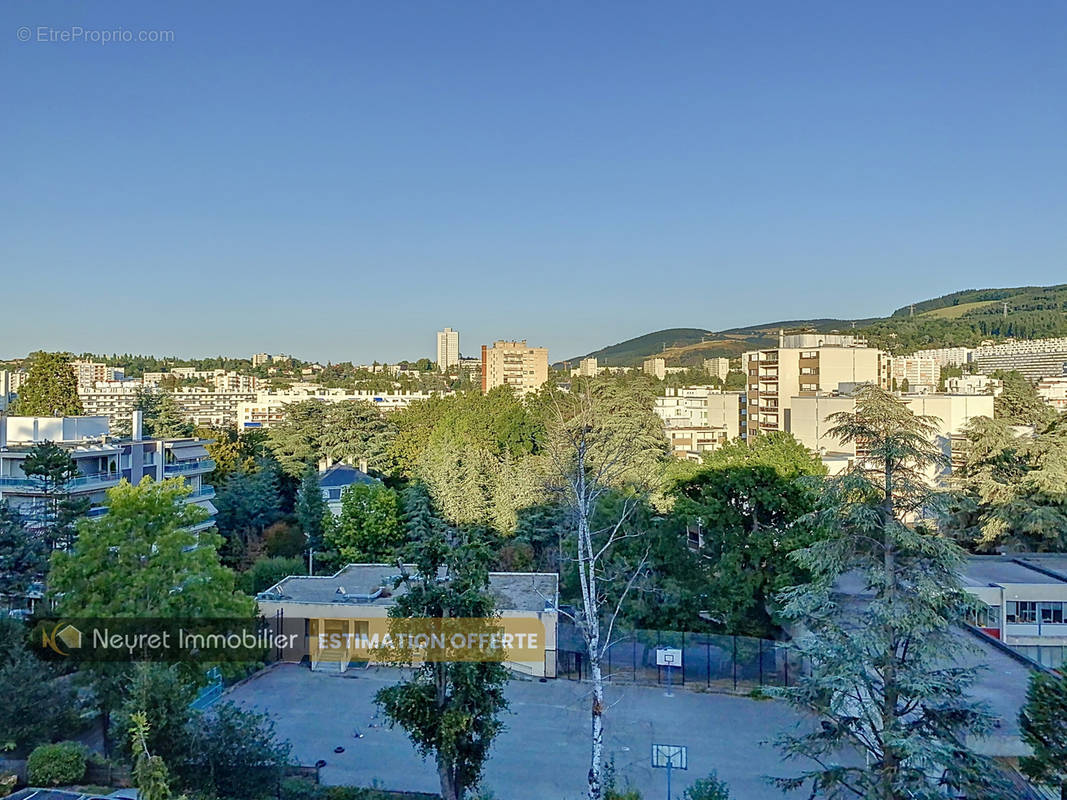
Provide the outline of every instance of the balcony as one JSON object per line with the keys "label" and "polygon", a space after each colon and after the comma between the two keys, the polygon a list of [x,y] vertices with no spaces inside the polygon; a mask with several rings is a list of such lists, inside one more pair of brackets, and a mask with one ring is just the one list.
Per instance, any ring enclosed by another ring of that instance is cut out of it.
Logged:
{"label": "balcony", "polygon": [[194,461],[187,461],[170,463],[164,466],[164,475],[169,476],[193,474],[209,472],[215,469],[215,462],[210,459],[201,459]]}
{"label": "balcony", "polygon": [[214,487],[210,486],[204,486],[187,496],[186,501],[189,502],[197,502],[205,500],[210,500],[216,496],[216,491]]}
{"label": "balcony", "polygon": [[[87,475],[80,475],[72,479],[65,484],[65,491],[89,491],[111,487],[117,485],[121,479],[121,475],[117,473],[99,473]],[[6,489],[10,491],[35,494],[44,493],[45,489],[45,482],[38,478],[32,477],[0,476],[0,490]]]}

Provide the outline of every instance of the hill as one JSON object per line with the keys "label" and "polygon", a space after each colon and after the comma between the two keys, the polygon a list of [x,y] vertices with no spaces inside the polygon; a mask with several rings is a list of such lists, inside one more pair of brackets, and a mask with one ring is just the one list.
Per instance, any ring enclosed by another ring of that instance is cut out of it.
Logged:
{"label": "hill", "polygon": [[745,351],[774,345],[779,331],[851,331],[867,337],[871,344],[896,353],[904,353],[923,348],[950,346],[973,346],[986,339],[1067,336],[1067,284],[1046,287],[1034,286],[964,290],[907,305],[894,311],[886,317],[857,320],[818,318],[770,322],[718,331],[696,328],[673,328],[647,334],[568,360],[573,367],[580,358],[595,357],[602,366],[636,366],[653,355],[662,356],[671,364],[698,366],[705,357],[736,357]]}

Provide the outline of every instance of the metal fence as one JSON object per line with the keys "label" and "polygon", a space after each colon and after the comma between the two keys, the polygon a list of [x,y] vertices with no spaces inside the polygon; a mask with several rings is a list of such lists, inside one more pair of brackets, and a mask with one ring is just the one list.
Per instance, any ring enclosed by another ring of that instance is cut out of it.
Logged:
{"label": "metal fence", "polygon": [[[760,687],[788,686],[798,678],[804,668],[803,659],[785,643],[752,637],[658,630],[635,630],[615,634],[602,661],[602,670],[608,681],[651,685],[672,685],[718,691],[744,693]],[[574,625],[561,623],[558,630],[557,677],[574,680],[588,679],[588,659],[582,637]],[[661,647],[681,650],[682,662],[680,667],[657,666],[657,651]]]}

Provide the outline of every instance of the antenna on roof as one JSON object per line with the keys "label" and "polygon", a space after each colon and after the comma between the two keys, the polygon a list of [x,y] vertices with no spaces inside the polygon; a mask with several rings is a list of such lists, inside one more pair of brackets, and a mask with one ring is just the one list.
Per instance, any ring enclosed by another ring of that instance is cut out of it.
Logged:
{"label": "antenna on roof", "polygon": [[1008,302],[1004,301],[1003,303],[1002,301],[1003,311],[1003,316],[1006,318],[1008,314],[1009,309],[1009,305]]}

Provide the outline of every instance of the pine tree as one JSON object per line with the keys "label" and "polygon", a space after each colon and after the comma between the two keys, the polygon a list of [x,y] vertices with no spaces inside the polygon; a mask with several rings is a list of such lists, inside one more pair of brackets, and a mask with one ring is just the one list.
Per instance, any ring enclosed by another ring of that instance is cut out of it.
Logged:
{"label": "pine tree", "polygon": [[[996,772],[967,746],[967,738],[988,732],[993,720],[966,697],[975,674],[956,660],[964,644],[956,624],[964,620],[971,603],[958,578],[963,552],[924,518],[936,500],[927,482],[928,470],[942,466],[945,458],[932,442],[937,429],[933,418],[914,415],[903,402],[882,389],[867,386],[858,394],[855,412],[832,415],[830,435],[857,445],[865,457],[859,468],[827,484],[816,519],[824,528],[825,538],[794,554],[798,564],[812,574],[812,582],[784,592],[785,616],[809,631],[795,646],[811,665],[811,673],[780,695],[819,721],[814,731],[785,736],[779,743],[787,757],[813,761],[815,766],[778,783],[787,790],[810,784],[813,796],[882,800],[943,798],[945,789],[989,799],[1005,796],[989,777]],[[864,592],[850,598],[835,591],[836,581],[844,577],[861,581]],[[868,766],[852,766],[837,759],[848,748],[864,753]]]}
{"label": "pine tree", "polygon": [[75,535],[75,522],[88,512],[91,502],[89,498],[72,496],[69,488],[71,483],[79,474],[77,466],[67,451],[55,443],[46,440],[33,446],[21,464],[25,476],[38,478],[41,485],[41,505],[28,521],[28,527],[43,540],[48,549],[65,549],[70,547]]}
{"label": "pine tree", "polygon": [[1035,672],[1031,677],[1028,689],[1027,700],[1020,714],[1020,725],[1024,742],[1031,747],[1032,754],[1019,760],[1025,774],[1038,783],[1059,788],[1061,800],[1067,800],[1067,677],[1060,673]]}
{"label": "pine tree", "polygon": [[322,493],[317,470],[314,466],[309,465],[303,474],[297,496],[295,511],[299,523],[307,539],[308,548],[320,552],[324,546],[324,538],[327,522],[327,516],[330,512]]}
{"label": "pine tree", "polygon": [[6,502],[0,500],[0,594],[8,596],[17,596],[25,592],[30,583],[47,568],[47,559],[44,544],[41,540],[32,536],[15,513],[8,509]]}
{"label": "pine tree", "polygon": [[76,416],[84,413],[77,389],[77,379],[70,362],[70,355],[65,353],[34,352],[31,356],[31,361],[26,380],[19,389],[18,397],[10,413],[25,416]]}

